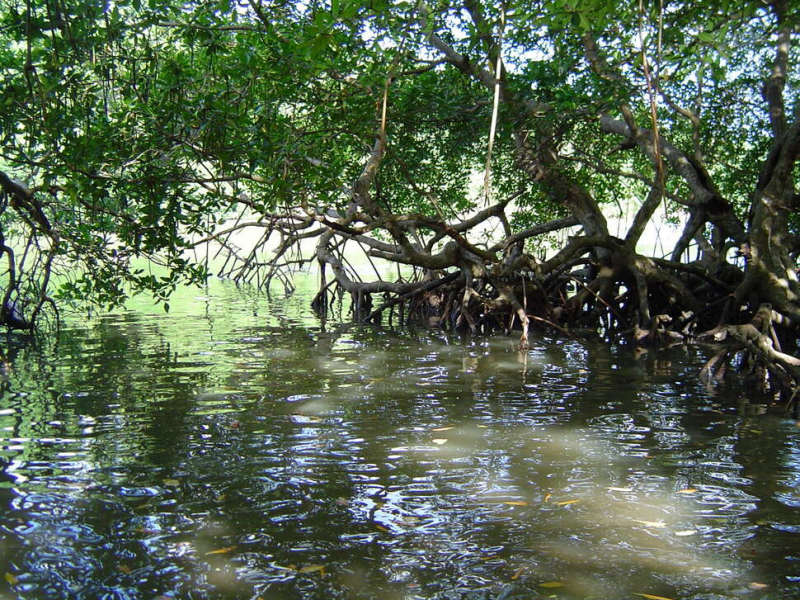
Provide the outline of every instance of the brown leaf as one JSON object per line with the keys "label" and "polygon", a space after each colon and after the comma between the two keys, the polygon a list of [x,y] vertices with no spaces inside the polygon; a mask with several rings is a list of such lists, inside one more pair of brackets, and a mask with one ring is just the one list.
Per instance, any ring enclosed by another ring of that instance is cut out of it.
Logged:
{"label": "brown leaf", "polygon": [[572,499],[574,500],[571,500],[556,502],[556,505],[561,506],[565,506],[573,504],[580,502],[580,500],[576,499]]}
{"label": "brown leaf", "polygon": [[511,577],[512,580],[516,580],[520,578],[527,569],[527,567],[523,566],[519,567]]}
{"label": "brown leaf", "polygon": [[750,582],[749,586],[748,586],[750,589],[757,590],[768,588],[769,586],[770,585],[758,582]]}
{"label": "brown leaf", "polygon": [[122,573],[127,574],[131,573],[133,569],[129,566],[124,564],[120,564],[117,566],[117,570]]}
{"label": "brown leaf", "polygon": [[692,494],[697,492],[698,490],[694,488],[686,488],[688,489],[684,489],[676,491],[675,493],[682,494]]}
{"label": "brown leaf", "polygon": [[540,587],[551,588],[555,588],[564,587],[566,584],[562,582],[556,581],[550,581],[552,582],[547,582],[539,584]]}
{"label": "brown leaf", "polygon": [[636,593],[633,595],[636,595],[645,598],[649,600],[673,600],[672,598],[642,593]]}

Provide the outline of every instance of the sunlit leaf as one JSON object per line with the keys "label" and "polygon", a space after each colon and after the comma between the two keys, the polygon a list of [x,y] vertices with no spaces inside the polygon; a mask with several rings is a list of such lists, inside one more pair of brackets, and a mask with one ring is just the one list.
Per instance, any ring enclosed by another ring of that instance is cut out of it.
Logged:
{"label": "sunlit leaf", "polygon": [[665,528],[666,524],[661,521],[651,521],[639,520],[635,520],[635,522],[639,523],[647,527],[658,528]]}
{"label": "sunlit leaf", "polygon": [[621,487],[610,487],[609,486],[608,491],[617,492],[633,492],[633,488]]}
{"label": "sunlit leaf", "polygon": [[504,504],[512,506],[527,506],[529,502],[523,501],[505,501]]}
{"label": "sunlit leaf", "polygon": [[447,431],[453,429],[453,427],[452,426],[448,426],[446,427],[440,427],[432,429],[431,431],[438,432]]}
{"label": "sunlit leaf", "polygon": [[576,499],[572,499],[574,500],[571,500],[556,502],[556,505],[561,506],[565,506],[574,504],[580,502],[580,500]]}
{"label": "sunlit leaf", "polygon": [[302,567],[297,571],[300,573],[310,573],[321,572],[323,575],[325,571],[325,566],[316,564]]}
{"label": "sunlit leaf", "polygon": [[11,586],[17,585],[19,581],[17,577],[14,574],[7,572],[5,574],[5,579],[9,585],[13,585]]}
{"label": "sunlit leaf", "polygon": [[433,443],[439,445],[445,444],[448,440],[449,439],[443,438],[437,438],[432,440]]}
{"label": "sunlit leaf", "polygon": [[206,556],[211,555],[226,554],[231,552],[237,549],[236,545],[228,547],[226,547],[211,551],[205,553]]}
{"label": "sunlit leaf", "polygon": [[695,530],[681,530],[683,531],[679,531],[675,532],[675,535],[680,537],[684,537],[693,535],[697,533],[697,531]]}
{"label": "sunlit leaf", "polygon": [[635,593],[635,595],[645,598],[649,600],[674,600],[671,598],[656,595],[641,593]]}
{"label": "sunlit leaf", "polygon": [[697,492],[698,490],[694,488],[686,488],[688,489],[684,489],[676,491],[675,493],[684,494],[692,494]]}
{"label": "sunlit leaf", "polygon": [[751,589],[756,590],[768,588],[769,586],[770,585],[758,582],[750,582],[749,586],[747,586]]}

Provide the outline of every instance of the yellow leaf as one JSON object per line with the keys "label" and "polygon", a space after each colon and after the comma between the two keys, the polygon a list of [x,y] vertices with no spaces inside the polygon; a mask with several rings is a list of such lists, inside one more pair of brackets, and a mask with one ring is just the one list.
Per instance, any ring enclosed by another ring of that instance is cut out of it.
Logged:
{"label": "yellow leaf", "polygon": [[479,428],[489,428],[487,427],[489,426],[480,424],[476,426]]}
{"label": "yellow leaf", "polygon": [[389,531],[390,530],[385,527],[381,525],[377,524],[375,525],[376,529],[380,530],[380,531],[388,533]]}
{"label": "yellow leaf", "polygon": [[445,444],[448,440],[449,439],[443,438],[438,438],[432,440],[433,443],[439,445]]}
{"label": "yellow leaf", "polygon": [[683,494],[692,494],[697,492],[698,490],[694,488],[686,488],[688,489],[684,489],[676,491],[676,493]]}
{"label": "yellow leaf", "polygon": [[516,580],[520,578],[522,575],[527,569],[527,568],[523,566],[524,567],[519,567],[511,577],[512,580]]}
{"label": "yellow leaf", "polygon": [[440,427],[432,429],[431,431],[437,432],[441,432],[446,431],[453,429],[452,425],[447,427]]}
{"label": "yellow leaf", "polygon": [[325,565],[311,565],[300,568],[298,571],[300,573],[308,573],[321,572],[323,575],[325,570]]}
{"label": "yellow leaf", "polygon": [[664,522],[658,521],[653,521],[635,520],[635,522],[645,525],[646,527],[661,528],[665,528],[666,524]]}
{"label": "yellow leaf", "polygon": [[668,598],[666,597],[648,594],[640,593],[635,593],[635,595],[645,598],[649,600],[673,600],[672,598]]}
{"label": "yellow leaf", "polygon": [[552,496],[551,492],[550,494],[549,492],[544,498],[544,500],[543,500],[545,503],[549,501],[549,500]]}
{"label": "yellow leaf", "polygon": [[751,589],[755,590],[764,589],[770,587],[766,584],[758,582],[751,582],[748,587]]}
{"label": "yellow leaf", "polygon": [[169,486],[175,487],[180,485],[180,481],[175,479],[163,479],[162,481],[164,485]]}
{"label": "yellow leaf", "polygon": [[570,500],[558,502],[557,501],[556,505],[561,506],[565,506],[577,503],[581,500],[575,499],[572,500]]}
{"label": "yellow leaf", "polygon": [[555,588],[564,587],[566,584],[562,582],[554,581],[550,581],[552,582],[548,582],[539,584],[540,587],[551,588]]}
{"label": "yellow leaf", "polygon": [[19,580],[18,579],[14,574],[7,572],[5,574],[5,579],[9,584],[13,586],[18,584]]}
{"label": "yellow leaf", "polygon": [[228,547],[226,547],[211,551],[205,553],[206,556],[211,555],[226,554],[231,552],[237,549],[236,545]]}
{"label": "yellow leaf", "polygon": [[633,492],[633,488],[621,487],[610,487],[609,486],[608,491],[617,492]]}
{"label": "yellow leaf", "polygon": [[507,501],[503,503],[511,506],[527,506],[529,502],[521,501]]}

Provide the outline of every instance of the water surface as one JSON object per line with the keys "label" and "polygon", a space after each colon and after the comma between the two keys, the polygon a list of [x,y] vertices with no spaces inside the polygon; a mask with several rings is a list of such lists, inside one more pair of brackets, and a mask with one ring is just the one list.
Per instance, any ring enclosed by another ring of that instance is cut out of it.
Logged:
{"label": "water surface", "polygon": [[539,335],[528,352],[518,353],[514,337],[464,339],[434,330],[393,330],[313,317],[307,295],[271,300],[217,281],[205,290],[182,290],[169,315],[142,300],[126,310],[88,320],[72,318],[57,341],[34,344],[4,337],[6,367],[0,374],[0,457],[12,463],[0,477],[0,559],[5,576],[3,598],[253,598],[510,599],[514,598],[613,599],[659,596],[677,599],[800,598],[800,428],[779,413],[763,415],[741,402],[747,388],[704,386],[696,376],[709,351],[703,348],[677,348],[635,354],[628,349]]}

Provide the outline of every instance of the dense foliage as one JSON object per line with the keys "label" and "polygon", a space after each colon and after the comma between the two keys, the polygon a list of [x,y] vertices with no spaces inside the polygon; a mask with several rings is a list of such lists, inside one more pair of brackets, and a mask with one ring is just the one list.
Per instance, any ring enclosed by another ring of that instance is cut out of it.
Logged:
{"label": "dense foliage", "polygon": [[[1,167],[0,239],[4,261],[2,323],[20,329],[33,328],[43,309],[76,300],[112,305],[144,289],[165,301],[176,284],[204,280],[210,256],[227,255],[221,274],[265,286],[278,281],[291,288],[290,270],[314,260],[324,274],[316,306],[323,311],[337,290],[351,294],[358,318],[376,318],[390,308],[446,326],[476,329],[521,326],[524,346],[530,325],[573,330],[586,327],[647,344],[704,335],[731,341],[708,366],[712,373],[735,358],[752,361],[759,379],[791,395],[800,379],[797,345],[800,308],[797,268],[798,196],[795,191],[800,132],[797,62],[800,9],[788,0],[636,3],[560,0],[425,5],[422,1],[200,2],[121,1],[110,4],[72,0],[2,0],[0,75]],[[345,248],[359,248],[370,257],[411,266],[395,280],[363,280],[348,264]],[[652,219],[680,222],[683,234],[664,256],[651,256],[641,238]],[[143,257],[165,264],[169,274],[157,277],[136,264]],[[256,229],[255,244],[240,248],[239,233]],[[577,293],[567,294],[567,283],[577,281]]]}

